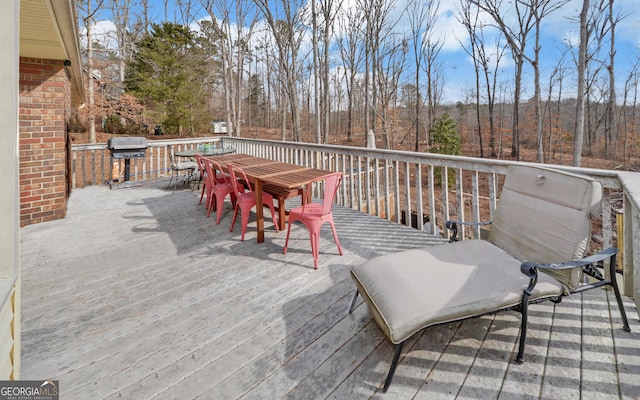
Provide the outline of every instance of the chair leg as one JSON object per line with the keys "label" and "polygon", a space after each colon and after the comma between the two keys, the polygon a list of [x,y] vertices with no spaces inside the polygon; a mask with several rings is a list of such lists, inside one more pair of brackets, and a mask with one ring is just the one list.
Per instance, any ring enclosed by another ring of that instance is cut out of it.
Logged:
{"label": "chair leg", "polygon": [[286,234],[285,244],[283,250],[283,254],[286,254],[287,252],[288,243],[291,229],[291,226],[293,222],[293,219],[290,218],[288,222],[287,235]]}
{"label": "chair leg", "polygon": [[393,377],[400,357],[404,342],[400,343],[395,345],[396,349],[396,351],[394,356],[384,384],[383,391],[385,394],[391,382]]}
{"label": "chair leg", "polygon": [[350,314],[352,313],[354,309],[358,298],[359,292],[356,288],[352,301],[348,310],[348,314]]}
{"label": "chair leg", "polygon": [[519,348],[518,353],[516,357],[516,363],[521,364],[524,362],[524,356],[525,344],[527,332],[528,304],[529,294],[526,289],[523,294],[521,305],[521,331],[519,341]]}
{"label": "chair leg", "polygon": [[209,218],[211,212],[214,208],[214,200],[215,202],[217,197],[212,191],[210,198],[207,199],[207,218]]}
{"label": "chair leg", "polygon": [[241,241],[245,240],[244,239],[249,220],[251,208],[247,210],[241,210],[241,220],[242,224],[241,237]]}
{"label": "chair leg", "polygon": [[330,225],[332,229],[335,242],[337,246],[339,253],[342,257],[343,253],[343,251],[340,244],[333,220],[329,220]]}
{"label": "chair leg", "polygon": [[617,257],[615,255],[611,257],[609,266],[610,276],[610,284],[613,288],[616,299],[620,312],[623,322],[623,330],[630,333],[630,328],[628,322],[627,316],[625,311],[617,281],[616,275],[615,268]]}
{"label": "chair leg", "polygon": [[224,198],[221,196],[216,196],[216,224],[219,224],[222,216],[222,210],[224,206]]}
{"label": "chair leg", "polygon": [[276,232],[279,232],[279,222],[276,216],[276,214],[275,209],[273,205],[273,200],[269,205],[269,206],[271,213],[273,223],[275,227]]}
{"label": "chair leg", "polygon": [[199,203],[197,204],[201,205],[202,203],[203,198],[205,194],[205,186],[207,185],[203,184],[201,192],[201,197],[200,195]]}
{"label": "chair leg", "polygon": [[237,202],[234,208],[234,215],[232,220],[232,224],[230,226],[230,232],[232,232],[237,218],[239,205]]}
{"label": "chair leg", "polygon": [[[176,171],[172,169],[171,172],[171,177],[169,182],[167,186],[167,190],[168,189],[171,187],[171,183],[174,182],[174,187],[173,191],[175,192],[177,184],[177,180],[178,178],[176,174]],[[175,182],[174,180],[175,178]]]}
{"label": "chair leg", "polygon": [[320,237],[319,232],[311,232],[310,230],[310,238],[312,254],[314,261],[314,269],[318,269],[318,265],[319,245],[319,241]]}

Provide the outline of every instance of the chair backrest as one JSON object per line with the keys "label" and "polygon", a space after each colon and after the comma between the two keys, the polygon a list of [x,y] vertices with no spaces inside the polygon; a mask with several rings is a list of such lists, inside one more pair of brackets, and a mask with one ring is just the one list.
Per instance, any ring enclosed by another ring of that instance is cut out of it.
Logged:
{"label": "chair backrest", "polygon": [[207,172],[206,170],[205,161],[204,157],[199,154],[197,154],[195,155],[197,164],[201,175],[204,178],[202,179],[206,179]]}
{"label": "chair backrest", "polygon": [[[532,261],[546,263],[562,262],[583,257],[589,245],[591,234],[591,224],[590,215],[598,215],[603,187],[591,177],[545,168],[518,166],[511,166],[508,170],[498,205],[494,214],[489,237],[490,241],[520,261]],[[553,276],[570,289],[575,289],[579,283],[581,273],[580,268],[558,272],[553,272]]]}
{"label": "chair backrest", "polygon": [[[228,185],[231,185],[231,183],[228,176],[224,172],[224,171],[221,166],[218,162],[210,158],[204,157],[205,158],[211,163],[213,175],[212,176],[213,183],[224,183]],[[216,174],[216,171],[220,171],[219,175]],[[222,179],[222,182],[219,181]]]}
{"label": "chair backrest", "polygon": [[202,163],[205,171],[204,178],[211,189],[215,185],[215,172],[213,164],[213,160],[199,155],[195,155],[199,165]]}
{"label": "chair backrest", "polygon": [[313,189],[314,184],[320,182],[324,182],[324,191],[322,201],[322,215],[325,215],[331,212],[332,206],[343,176],[341,172],[333,172],[314,179],[306,185],[303,191],[303,198],[307,198]]}
{"label": "chair backrest", "polygon": [[238,177],[248,184],[246,185],[249,186],[248,191],[253,192],[249,184],[249,181],[245,173],[241,168],[229,163],[227,164],[228,170],[230,177],[230,183],[232,187],[235,194],[239,196],[245,193],[245,186],[238,179]]}

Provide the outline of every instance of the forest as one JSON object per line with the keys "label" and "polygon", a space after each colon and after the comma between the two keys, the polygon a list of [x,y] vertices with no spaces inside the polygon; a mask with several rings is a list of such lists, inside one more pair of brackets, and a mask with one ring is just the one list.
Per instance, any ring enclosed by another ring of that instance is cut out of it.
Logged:
{"label": "forest", "polygon": [[[88,142],[97,142],[97,133],[126,134],[158,134],[187,137],[212,134],[213,122],[225,121],[228,135],[297,141],[361,145],[371,131],[379,148],[439,152],[446,148],[457,154],[582,166],[584,157],[606,160],[602,167],[632,169],[638,166],[637,100],[640,71],[637,44],[620,43],[620,27],[639,18],[637,7],[614,4],[614,0],[336,0],[303,1],[299,0],[82,0],[76,2],[87,82],[87,103],[70,123],[73,130],[86,132]],[[451,44],[442,27],[455,24],[459,33],[455,38],[464,61],[454,61],[448,48]],[[555,40],[547,34],[555,24],[571,25],[576,35]],[[620,50],[628,54],[622,67],[615,63]],[[455,68],[468,63],[468,72]],[[446,146],[449,141],[458,142],[462,145]]]}

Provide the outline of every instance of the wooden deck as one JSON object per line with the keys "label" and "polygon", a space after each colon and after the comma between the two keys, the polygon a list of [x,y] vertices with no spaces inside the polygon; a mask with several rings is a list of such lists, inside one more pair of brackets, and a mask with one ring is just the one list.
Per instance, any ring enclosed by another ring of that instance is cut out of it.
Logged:
{"label": "wooden deck", "polygon": [[509,312],[428,329],[409,340],[388,393],[380,391],[394,351],[361,303],[351,316],[346,313],[354,288],[348,273],[349,267],[380,254],[439,243],[427,234],[344,208],[335,207],[336,225],[345,254],[339,257],[328,227],[323,230],[318,270],[314,270],[307,233],[302,226],[294,226],[288,254],[281,254],[286,232],[276,233],[267,218],[265,243],[255,243],[255,221],[249,226],[245,242],[240,242],[240,225],[230,234],[231,206],[227,202],[221,224],[215,226],[215,217],[205,218],[204,206],[197,205],[199,192],[167,190],[148,181],[143,187],[113,190],[103,187],[89,187],[72,192],[66,219],[23,228],[21,245],[23,296],[22,379],[60,379],[61,399],[325,399],[411,399],[569,398],[596,399],[640,398],[640,323],[632,300],[624,299],[633,332],[623,332],[614,297],[604,290],[590,292],[555,305],[549,302],[531,307],[526,364],[513,363],[519,326],[519,314]]}

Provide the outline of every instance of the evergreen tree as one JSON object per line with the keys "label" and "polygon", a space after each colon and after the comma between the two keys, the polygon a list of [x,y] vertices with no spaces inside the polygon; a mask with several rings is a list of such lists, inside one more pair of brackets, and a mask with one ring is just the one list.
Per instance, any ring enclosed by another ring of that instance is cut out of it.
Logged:
{"label": "evergreen tree", "polygon": [[[434,124],[430,130],[432,142],[430,149],[430,152],[439,154],[456,155],[461,155],[461,139],[457,129],[457,123],[450,117],[448,113],[444,113],[443,115],[436,119]],[[455,176],[454,171],[448,171],[448,182],[449,186],[455,185]],[[436,168],[435,172],[437,177],[436,182],[441,185],[441,179],[440,168]]]}
{"label": "evergreen tree", "polygon": [[203,48],[204,41],[186,27],[176,24],[166,22],[161,24],[153,24],[150,34],[141,38],[136,44],[133,59],[130,63],[125,83],[126,91],[142,100],[148,108],[157,114],[156,120],[162,124],[164,131],[170,134],[192,133],[207,129],[209,118],[206,111],[206,103],[201,79],[206,75],[206,69],[209,58]]}

